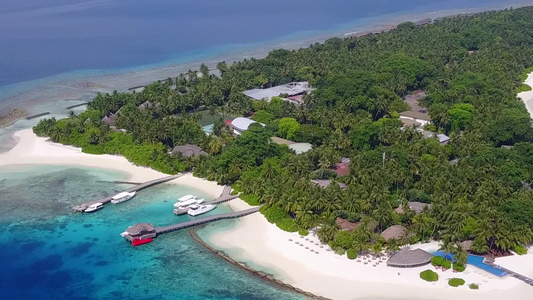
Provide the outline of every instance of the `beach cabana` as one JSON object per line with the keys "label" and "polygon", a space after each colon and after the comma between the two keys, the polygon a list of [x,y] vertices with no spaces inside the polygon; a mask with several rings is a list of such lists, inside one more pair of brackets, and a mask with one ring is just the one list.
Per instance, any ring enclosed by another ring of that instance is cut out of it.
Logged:
{"label": "beach cabana", "polygon": [[422,266],[430,263],[433,256],[434,255],[430,253],[421,249],[416,249],[414,250],[409,250],[398,252],[389,258],[387,262],[387,266],[394,267],[400,267],[405,268]]}
{"label": "beach cabana", "polygon": [[387,241],[391,239],[399,239],[405,236],[408,232],[408,231],[404,226],[400,225],[393,225],[381,233],[381,236]]}

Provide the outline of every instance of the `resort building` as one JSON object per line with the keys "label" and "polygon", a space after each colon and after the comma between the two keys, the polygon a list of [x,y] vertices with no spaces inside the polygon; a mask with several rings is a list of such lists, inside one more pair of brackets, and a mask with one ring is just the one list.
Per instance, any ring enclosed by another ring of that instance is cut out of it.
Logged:
{"label": "resort building", "polygon": [[381,233],[381,236],[387,241],[391,239],[399,239],[404,237],[407,235],[408,231],[404,226],[400,225],[393,225]]}
{"label": "resort building", "polygon": [[206,152],[201,148],[195,145],[187,144],[185,145],[175,146],[171,152],[169,153],[172,155],[177,155],[178,153],[182,155],[183,157],[200,156],[208,155],[208,153]]}
{"label": "resort building", "polygon": [[416,249],[414,250],[408,250],[399,252],[390,257],[387,262],[387,266],[394,267],[401,267],[405,268],[412,267],[417,267],[425,265],[430,263],[433,256],[434,255],[430,253],[421,249]]}
{"label": "resort building", "polygon": [[336,164],[334,168],[337,175],[340,176],[344,176],[349,174],[349,167],[350,159],[345,157],[343,157],[342,159],[341,157],[341,162],[337,164]]}
{"label": "resort building", "polygon": [[290,145],[295,144],[295,142],[285,139],[278,137],[271,137],[271,141],[279,145],[285,145],[289,146]]}
{"label": "resort building", "polygon": [[[429,204],[421,202],[408,202],[407,204],[409,208],[409,210],[413,211],[418,214],[419,213],[421,213],[426,207],[430,208],[431,206],[431,204]],[[406,211],[404,207],[402,206],[401,206],[397,208],[396,207],[395,212],[400,213],[405,213]]]}
{"label": "resort building", "polygon": [[155,229],[153,225],[149,223],[139,223],[129,227],[126,231],[126,233],[132,237],[137,237],[141,239],[150,238],[156,237],[156,233]]}
{"label": "resort building", "polygon": [[[231,121],[230,125],[233,130],[234,135],[239,135],[243,132],[247,130],[251,124],[255,123],[257,122],[253,120],[248,118],[242,117],[238,117]],[[261,123],[260,124],[264,127],[266,126],[265,125]]]}
{"label": "resort building", "polygon": [[408,111],[406,111],[399,114],[400,115],[400,119],[405,120],[412,120],[421,124],[421,126],[431,123],[431,118],[428,113],[422,112]]}
{"label": "resort building", "polygon": [[145,110],[147,108],[152,108],[153,106],[152,102],[146,101],[144,102],[138,106],[138,109],[141,111]]}
{"label": "resort building", "polygon": [[417,128],[418,131],[421,132],[422,136],[425,138],[436,138],[439,142],[441,145],[445,145],[449,142],[450,138],[447,136],[443,134],[438,134],[434,132],[428,131],[421,128]]}
{"label": "resort building", "polygon": [[289,149],[293,150],[296,154],[299,154],[304,153],[312,149],[312,144],[308,143],[297,143],[292,141],[277,137],[271,137],[271,141],[279,145],[287,145]]}
{"label": "resort building", "polygon": [[242,92],[247,96],[256,100],[264,100],[270,101],[274,97],[278,97],[282,95],[287,98],[282,98],[287,101],[295,103],[303,103],[303,99],[300,97],[306,93],[311,92],[313,89],[309,87],[308,82],[294,82],[269,88],[263,89],[254,89]]}
{"label": "resort building", "polygon": [[312,149],[312,144],[308,143],[294,143],[290,145],[289,144],[288,148],[292,150],[297,154],[301,154],[306,152]]}
{"label": "resort building", "polygon": [[407,95],[403,98],[406,103],[411,107],[411,111],[416,112],[418,112],[427,113],[427,112],[426,108],[420,106],[420,100],[424,99],[426,96],[425,92],[421,90],[415,90],[411,95]]}
{"label": "resort building", "polygon": [[114,126],[115,125],[115,121],[117,116],[116,114],[110,114],[109,116],[105,116],[102,120],[104,123],[110,126]]}

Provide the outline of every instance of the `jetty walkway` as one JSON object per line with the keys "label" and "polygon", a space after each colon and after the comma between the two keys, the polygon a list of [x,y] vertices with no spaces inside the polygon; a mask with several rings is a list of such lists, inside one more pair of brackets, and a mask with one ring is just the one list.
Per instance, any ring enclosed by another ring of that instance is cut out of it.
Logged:
{"label": "jetty walkway", "polygon": [[228,186],[226,185],[221,193],[221,195],[213,200],[205,203],[208,204],[217,204],[227,202],[236,198],[240,196],[238,194],[234,195],[231,195],[231,186]]}
{"label": "jetty walkway", "polygon": [[230,219],[237,218],[249,215],[255,213],[259,211],[260,207],[254,207],[252,208],[236,212],[221,214],[214,215],[202,218],[189,221],[167,226],[159,227],[155,227],[155,231],[157,235],[158,235],[178,230],[192,227],[212,222],[224,219]]}
{"label": "jetty walkway", "polygon": [[[183,175],[179,174],[178,175],[174,175],[161,178],[149,181],[135,186],[125,190],[125,191],[122,192],[132,192],[141,190],[149,187],[175,179]],[[86,209],[91,205],[96,203],[100,203],[105,204],[110,202],[115,194],[108,196],[98,200],[94,200],[89,202],[83,203],[73,208],[75,211],[79,211],[82,212]]]}

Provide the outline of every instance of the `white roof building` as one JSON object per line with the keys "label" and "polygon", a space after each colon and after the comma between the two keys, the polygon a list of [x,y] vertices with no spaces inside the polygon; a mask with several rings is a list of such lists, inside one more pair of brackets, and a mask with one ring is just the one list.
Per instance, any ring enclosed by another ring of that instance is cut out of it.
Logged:
{"label": "white roof building", "polygon": [[[256,123],[256,121],[243,117],[237,117],[231,122],[231,126],[233,129],[234,134],[239,135],[244,131],[248,129],[251,124]],[[260,123],[264,128],[265,124]]]}
{"label": "white roof building", "polygon": [[312,145],[309,143],[294,143],[287,146],[292,150],[295,151],[296,154],[300,154],[308,151],[312,149]]}
{"label": "white roof building", "polygon": [[302,94],[302,93],[312,91],[313,89],[309,87],[308,82],[293,82],[290,83],[273,87],[264,89],[254,89],[243,92],[243,94],[256,100],[260,100],[265,99],[268,101],[270,101],[272,97],[277,97],[281,94],[287,94],[288,96],[292,96]]}

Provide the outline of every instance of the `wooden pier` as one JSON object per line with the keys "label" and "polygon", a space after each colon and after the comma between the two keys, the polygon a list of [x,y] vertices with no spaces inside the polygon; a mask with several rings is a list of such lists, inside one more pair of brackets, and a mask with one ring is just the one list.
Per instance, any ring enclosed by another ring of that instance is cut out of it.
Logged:
{"label": "wooden pier", "polygon": [[129,227],[121,236],[122,236],[131,242],[136,238],[142,239],[153,238],[163,234],[179,230],[193,227],[225,219],[230,219],[243,217],[255,213],[259,211],[260,207],[255,207],[240,211],[209,216],[171,225],[160,227],[155,227],[150,223],[139,223]]}
{"label": "wooden pier", "polygon": [[[149,181],[135,186],[125,190],[125,191],[122,192],[132,192],[141,190],[149,187],[175,179],[181,176],[179,173],[178,175],[174,175],[161,178]],[[91,205],[96,203],[100,203],[105,204],[110,202],[115,194],[113,194],[113,195],[105,197],[101,199],[88,202],[80,204],[80,205],[74,207],[74,210],[77,211],[82,212],[86,209]]]}
{"label": "wooden pier", "polygon": [[211,201],[205,203],[208,204],[217,204],[227,202],[236,198],[240,196],[237,194],[235,195],[231,195],[231,186],[224,186],[224,188],[220,196]]}
{"label": "wooden pier", "polygon": [[255,207],[241,211],[214,215],[185,222],[180,223],[172,225],[160,227],[156,227],[155,230],[156,234],[158,235],[178,230],[192,227],[212,222],[224,219],[229,219],[238,218],[249,215],[255,213],[259,211],[260,207]]}

